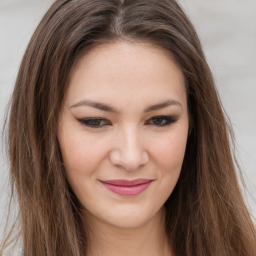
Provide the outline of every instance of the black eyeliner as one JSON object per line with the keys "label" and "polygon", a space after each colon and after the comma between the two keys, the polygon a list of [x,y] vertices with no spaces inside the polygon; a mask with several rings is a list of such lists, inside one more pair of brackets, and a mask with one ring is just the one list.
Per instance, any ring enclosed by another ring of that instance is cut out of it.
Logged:
{"label": "black eyeliner", "polygon": [[166,121],[166,123],[161,125],[154,125],[157,127],[163,127],[173,124],[171,123],[175,123],[178,119],[178,116],[168,115],[158,115],[160,116],[155,116],[149,119],[147,122],[153,120],[157,120],[161,119]]}
{"label": "black eyeliner", "polygon": [[93,117],[91,118],[77,119],[82,125],[93,128],[102,128],[104,126],[109,125],[107,124],[101,125],[100,126],[98,122],[97,124],[94,122],[105,121],[106,121],[109,123],[109,121],[107,121],[107,119],[102,118],[98,117]]}

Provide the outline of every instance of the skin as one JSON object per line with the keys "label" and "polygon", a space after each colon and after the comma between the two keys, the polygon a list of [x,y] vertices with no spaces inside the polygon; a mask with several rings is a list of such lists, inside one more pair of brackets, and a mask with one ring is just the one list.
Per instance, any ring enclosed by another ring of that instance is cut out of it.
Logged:
{"label": "skin", "polygon": [[[68,180],[74,192],[84,208],[82,212],[87,224],[86,232],[89,238],[89,255],[119,256],[140,255],[174,255],[165,236],[164,225],[165,209],[163,205],[172,192],[179,178],[187,141],[189,123],[186,93],[184,76],[170,53],[146,43],[134,43],[123,41],[115,42],[96,46],[80,58],[72,70],[69,84],[60,118],[58,135],[64,163]],[[119,179],[132,180],[139,178],[144,178],[153,180],[147,189],[135,196],[120,196],[107,189],[99,180]],[[87,106],[87,101],[95,101],[112,107],[115,112],[98,109],[94,106]],[[90,127],[82,119],[99,117],[103,119],[94,123],[98,128]],[[145,112],[148,107],[167,101],[172,102],[167,106]],[[172,123],[168,123],[165,118],[155,119],[155,116],[171,116]]]}

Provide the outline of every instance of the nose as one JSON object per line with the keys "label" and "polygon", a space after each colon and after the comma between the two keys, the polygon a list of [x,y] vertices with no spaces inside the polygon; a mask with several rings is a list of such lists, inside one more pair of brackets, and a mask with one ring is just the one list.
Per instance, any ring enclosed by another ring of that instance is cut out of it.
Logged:
{"label": "nose", "polygon": [[123,168],[129,171],[134,171],[146,164],[149,160],[148,152],[142,142],[142,138],[140,137],[136,127],[127,127],[119,132],[115,137],[113,141],[113,147],[110,153],[110,160],[113,165]]}

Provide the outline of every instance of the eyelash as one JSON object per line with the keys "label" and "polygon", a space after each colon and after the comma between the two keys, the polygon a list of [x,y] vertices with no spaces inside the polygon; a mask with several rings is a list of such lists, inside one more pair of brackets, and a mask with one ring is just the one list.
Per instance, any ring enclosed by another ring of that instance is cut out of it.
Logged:
{"label": "eyelash", "polygon": [[[78,120],[81,124],[91,128],[95,128],[98,129],[108,125],[111,125],[111,122],[104,118],[96,117],[92,117],[94,118],[78,119]],[[157,116],[153,117],[147,121],[146,122],[147,125],[152,125],[148,123],[151,121],[159,121],[162,123],[160,124],[152,124],[153,126],[160,127],[164,127],[176,122],[179,119],[175,116],[168,116],[160,115],[162,116]],[[102,126],[101,122],[105,122],[108,124],[103,124]],[[164,124],[162,124],[163,122],[164,120]]]}

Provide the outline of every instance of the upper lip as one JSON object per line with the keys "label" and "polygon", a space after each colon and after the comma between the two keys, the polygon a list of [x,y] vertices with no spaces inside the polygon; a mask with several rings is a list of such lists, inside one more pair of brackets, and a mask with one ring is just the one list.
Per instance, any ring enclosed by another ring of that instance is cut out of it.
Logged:
{"label": "upper lip", "polygon": [[120,179],[116,180],[101,180],[101,182],[108,184],[119,186],[134,186],[136,185],[148,183],[152,181],[151,179],[143,179],[127,180]]}

